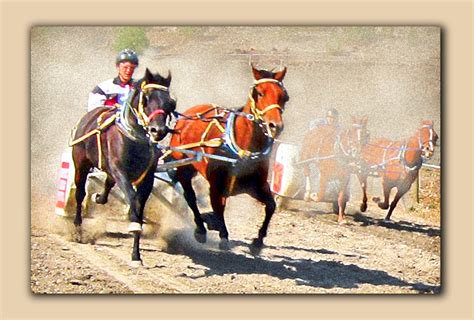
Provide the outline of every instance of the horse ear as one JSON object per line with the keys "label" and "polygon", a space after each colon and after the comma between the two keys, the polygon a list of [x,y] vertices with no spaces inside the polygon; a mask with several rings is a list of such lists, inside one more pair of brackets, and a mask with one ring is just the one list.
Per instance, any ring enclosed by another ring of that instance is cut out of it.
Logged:
{"label": "horse ear", "polygon": [[144,80],[148,82],[151,82],[152,78],[153,80],[153,76],[152,74],[148,68],[146,68],[145,73],[145,75],[143,79]]}
{"label": "horse ear", "polygon": [[366,115],[362,118],[363,120],[364,125],[367,125],[368,121],[368,116]]}
{"label": "horse ear", "polygon": [[172,76],[170,71],[168,71],[168,75],[166,79],[165,78],[165,83],[167,87],[169,87],[172,79]]}
{"label": "horse ear", "polygon": [[421,123],[422,126],[433,126],[434,123],[433,120],[422,120]]}
{"label": "horse ear", "polygon": [[256,69],[253,64],[252,62],[251,64],[252,72],[255,80],[259,80],[263,78],[263,74],[262,74],[261,70]]}
{"label": "horse ear", "polygon": [[285,76],[287,70],[286,66],[282,71],[276,72],[274,75],[274,79],[275,79],[281,82]]}

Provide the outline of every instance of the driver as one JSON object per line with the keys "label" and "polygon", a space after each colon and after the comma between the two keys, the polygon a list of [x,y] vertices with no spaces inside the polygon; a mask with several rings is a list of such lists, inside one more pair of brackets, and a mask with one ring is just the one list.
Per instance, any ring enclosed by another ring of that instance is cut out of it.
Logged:
{"label": "driver", "polygon": [[134,81],[132,77],[137,66],[139,63],[137,53],[130,49],[124,49],[117,54],[116,61],[116,66],[118,73],[117,77],[102,82],[95,87],[89,94],[88,107],[88,112],[98,107],[106,106],[109,107],[114,107],[117,103],[120,107],[126,102],[129,94],[133,87]]}
{"label": "driver", "polygon": [[326,124],[329,125],[336,127],[338,126],[339,120],[339,115],[338,111],[334,108],[332,108],[328,110],[326,114]]}

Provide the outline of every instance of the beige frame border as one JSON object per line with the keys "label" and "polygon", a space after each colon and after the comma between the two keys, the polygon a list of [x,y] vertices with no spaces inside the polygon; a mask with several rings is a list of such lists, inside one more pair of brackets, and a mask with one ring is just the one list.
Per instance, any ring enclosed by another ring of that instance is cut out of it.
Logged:
{"label": "beige frame border", "polygon": [[[277,1],[262,0],[254,1],[155,1],[143,0],[135,2],[89,1],[0,1],[1,53],[0,58],[1,140],[1,208],[0,319],[82,319],[129,318],[138,319],[167,318],[211,319],[234,318],[257,319],[348,318],[428,318],[473,319],[472,297],[472,208],[472,115],[473,5],[471,1],[359,1],[351,0],[343,1],[291,0]],[[443,51],[442,62],[443,186],[443,259],[442,294],[438,296],[227,296],[135,296],[131,297],[33,296],[29,291],[29,68],[29,31],[31,26],[40,24],[98,25],[147,24],[151,25],[222,24],[244,25],[259,24],[351,25],[356,24],[441,25]]]}

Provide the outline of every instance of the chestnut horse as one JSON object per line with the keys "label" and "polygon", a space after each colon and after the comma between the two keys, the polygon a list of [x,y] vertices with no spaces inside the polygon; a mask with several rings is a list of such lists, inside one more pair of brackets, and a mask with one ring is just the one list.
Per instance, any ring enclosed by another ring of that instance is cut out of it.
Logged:
{"label": "chestnut horse", "polygon": [[[263,246],[263,239],[266,235],[268,226],[276,207],[267,179],[269,168],[269,156],[275,139],[283,129],[282,111],[289,98],[282,83],[287,68],[277,72],[255,69],[252,65],[252,70],[255,81],[250,89],[248,100],[244,107],[237,110],[226,109],[212,104],[197,105],[187,110],[177,122],[170,140],[170,146],[202,152],[235,160],[233,164],[226,161],[205,158],[199,162],[177,168],[176,177],[183,187],[185,198],[193,213],[196,226],[194,234],[197,241],[202,243],[206,241],[205,219],[209,229],[219,231],[220,240],[219,249],[229,250],[228,231],[225,224],[224,214],[227,198],[232,195],[246,193],[265,205],[265,218],[256,238],[249,247],[252,254],[258,254]],[[210,184],[210,197],[213,215],[201,215],[196,204],[196,197],[191,181],[198,171]],[[182,159],[186,157],[184,153],[172,152],[173,159]]]}
{"label": "chestnut horse", "polygon": [[[384,220],[389,220],[400,198],[408,191],[415,180],[422,165],[423,160],[431,158],[434,153],[438,136],[433,127],[433,121],[427,120],[423,120],[420,127],[411,137],[404,141],[394,141],[383,138],[377,139],[366,144],[362,151],[362,169],[358,175],[359,180],[363,191],[363,197],[360,209],[363,213],[367,208],[367,196],[366,192],[367,182],[367,177],[372,171],[382,178],[382,183],[384,198],[382,203],[377,197],[373,199],[381,209],[389,209]],[[393,200],[389,205],[389,199],[391,190],[396,187],[398,189]]]}
{"label": "chestnut horse", "polygon": [[153,74],[146,68],[145,76],[136,83],[128,101],[121,109],[117,108],[100,107],[92,110],[82,117],[76,126],[72,143],[72,155],[75,167],[76,201],[76,213],[74,223],[79,230],[82,223],[81,208],[86,192],[85,186],[89,172],[94,167],[104,171],[107,175],[104,192],[96,197],[96,203],[106,204],[110,189],[117,183],[124,195],[129,208],[129,215],[130,223],[128,231],[133,233],[134,239],[132,258],[132,263],[141,264],[139,248],[140,235],[142,230],[144,206],[152,189],[159,152],[156,148],[156,143],[164,138],[170,129],[166,126],[167,117],[175,110],[176,104],[175,100],[170,97],[169,88],[171,80],[171,75],[165,78],[158,74]]}
{"label": "chestnut horse", "polygon": [[[315,127],[306,134],[303,139],[302,150],[300,154],[300,162],[303,166],[303,170],[305,178],[305,193],[304,197],[305,201],[313,200],[317,202],[332,202],[334,211],[338,214],[338,223],[341,224],[345,223],[345,211],[346,203],[349,199],[348,185],[350,180],[350,175],[354,168],[358,167],[360,154],[363,146],[368,141],[367,121],[367,117],[360,118],[352,117],[352,124],[350,128],[346,129],[342,129],[336,126],[325,124]],[[310,164],[315,162],[319,173],[319,189],[317,193],[311,193],[311,179]]]}

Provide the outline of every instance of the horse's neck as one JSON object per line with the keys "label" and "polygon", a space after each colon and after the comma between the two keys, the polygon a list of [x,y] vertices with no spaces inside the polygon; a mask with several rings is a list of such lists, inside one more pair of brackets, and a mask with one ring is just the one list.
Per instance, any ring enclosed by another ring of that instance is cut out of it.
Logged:
{"label": "horse's neck", "polygon": [[120,121],[122,125],[127,137],[132,140],[146,140],[146,133],[143,127],[139,124],[137,119],[133,112],[132,107],[129,103],[128,105],[123,106],[120,115]]}
{"label": "horse's neck", "polygon": [[347,129],[343,130],[336,130],[335,134],[336,138],[336,142],[340,144],[340,145],[344,150],[348,150],[351,146],[353,142],[351,138],[351,134],[350,129]]}
{"label": "horse's neck", "polygon": [[420,138],[418,130],[417,133],[409,138],[406,144],[406,150],[404,156],[405,160],[409,166],[410,165],[415,164],[420,161],[421,157],[421,145]]}
{"label": "horse's neck", "polygon": [[[263,132],[256,122],[251,121],[243,116],[237,116],[235,122],[235,132],[238,132],[235,137],[236,142],[239,147],[245,150],[252,151],[260,151],[266,146],[268,138]],[[247,105],[243,108],[242,112],[247,114],[251,114],[250,105],[248,102]]]}

